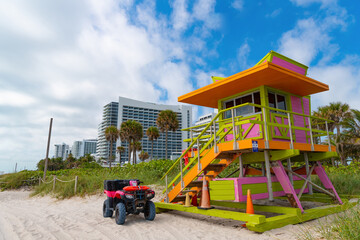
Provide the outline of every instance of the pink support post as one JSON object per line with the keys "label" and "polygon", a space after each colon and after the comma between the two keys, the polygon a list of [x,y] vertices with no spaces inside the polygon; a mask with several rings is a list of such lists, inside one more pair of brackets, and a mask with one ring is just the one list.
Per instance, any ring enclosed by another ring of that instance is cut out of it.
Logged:
{"label": "pink support post", "polygon": [[277,161],[277,166],[272,166],[272,168],[283,189],[286,194],[292,195],[293,200],[295,200],[296,204],[303,214],[304,210],[300,202],[293,187],[285,170],[281,162],[282,161]]}
{"label": "pink support post", "polygon": [[326,173],[324,169],[319,161],[317,161],[317,166],[315,167],[315,171],[317,175],[318,175],[320,180],[326,189],[332,191],[332,192],[335,196],[335,197],[339,203],[339,204],[343,204],[343,203],[336,191],[334,187]]}

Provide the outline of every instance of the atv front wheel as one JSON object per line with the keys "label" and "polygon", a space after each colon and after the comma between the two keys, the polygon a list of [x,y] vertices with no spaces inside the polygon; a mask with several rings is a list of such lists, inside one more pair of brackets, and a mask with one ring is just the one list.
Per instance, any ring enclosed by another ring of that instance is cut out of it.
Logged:
{"label": "atv front wheel", "polygon": [[106,217],[112,217],[113,215],[113,210],[110,209],[110,199],[106,199],[103,204],[103,216]]}
{"label": "atv front wheel", "polygon": [[155,204],[151,201],[147,201],[145,207],[144,212],[144,216],[146,220],[153,221],[155,217],[156,213]]}
{"label": "atv front wheel", "polygon": [[121,225],[123,225],[125,223],[126,215],[126,208],[124,204],[124,203],[121,202],[117,204],[115,210],[115,220],[116,224]]}

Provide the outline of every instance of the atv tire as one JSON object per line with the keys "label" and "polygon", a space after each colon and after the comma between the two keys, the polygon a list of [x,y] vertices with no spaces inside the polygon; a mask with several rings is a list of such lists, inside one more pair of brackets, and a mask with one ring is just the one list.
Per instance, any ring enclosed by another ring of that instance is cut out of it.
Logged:
{"label": "atv tire", "polygon": [[113,210],[110,209],[110,199],[106,199],[103,204],[103,217],[112,217],[113,215]]}
{"label": "atv tire", "polygon": [[145,219],[149,221],[153,221],[155,217],[156,213],[155,204],[151,201],[147,201],[145,205],[144,211],[144,215]]}
{"label": "atv tire", "polygon": [[126,215],[126,208],[124,204],[124,203],[121,202],[117,204],[115,210],[115,220],[116,224],[121,225],[123,225],[125,223]]}

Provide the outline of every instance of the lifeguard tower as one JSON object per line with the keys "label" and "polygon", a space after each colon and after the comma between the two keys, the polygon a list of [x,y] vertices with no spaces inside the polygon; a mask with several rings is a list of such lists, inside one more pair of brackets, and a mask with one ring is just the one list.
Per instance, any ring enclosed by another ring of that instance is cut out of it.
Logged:
{"label": "lifeguard tower", "polygon": [[[346,209],[352,205],[348,203],[344,204],[327,175],[321,163],[324,160],[337,156],[336,149],[329,143],[323,143],[332,133],[328,131],[329,120],[311,116],[311,95],[329,90],[327,85],[306,76],[308,67],[271,50],[261,61],[251,68],[226,78],[213,77],[213,83],[179,97],[180,102],[218,109],[218,113],[210,123],[189,128],[182,130],[189,131],[189,146],[163,177],[166,182],[165,199],[160,203],[155,203],[158,210],[176,210],[237,220],[247,222],[248,229],[260,232],[290,224],[302,222]],[[251,189],[252,199],[267,199],[272,202],[276,197],[287,198],[292,207],[254,205],[255,212],[270,212],[278,215],[270,217],[259,214],[247,214],[241,211],[223,210],[227,207],[233,209],[245,209],[247,189]],[[201,190],[203,176],[209,181],[211,202],[214,209],[204,210],[193,207],[185,207],[178,202],[185,202],[185,193],[196,197]],[[335,205],[304,210],[300,200],[334,201]],[[238,168],[227,176],[220,175],[226,168],[236,163]],[[311,180],[311,175],[317,175],[323,186],[318,185]],[[188,165],[184,165],[183,157],[188,158]],[[315,189],[322,194],[314,193]],[[215,207],[222,206],[221,210]]]}

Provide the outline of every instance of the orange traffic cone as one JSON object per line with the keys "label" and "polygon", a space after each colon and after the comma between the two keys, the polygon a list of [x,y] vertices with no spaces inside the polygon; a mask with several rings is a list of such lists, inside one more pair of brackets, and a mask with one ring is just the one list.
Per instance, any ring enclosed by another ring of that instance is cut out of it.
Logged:
{"label": "orange traffic cone", "polygon": [[[251,192],[249,188],[247,191],[247,197],[246,212],[248,214],[254,214],[254,210],[252,201],[251,196]],[[241,226],[246,227],[246,223]]]}
{"label": "orange traffic cone", "polygon": [[251,192],[249,188],[247,191],[247,198],[246,213],[249,214],[254,214],[254,210],[251,196]]}
{"label": "orange traffic cone", "polygon": [[205,175],[204,173],[203,180],[203,185],[202,189],[201,202],[199,207],[198,208],[198,209],[209,210],[207,209],[211,209],[214,207],[211,207],[210,202],[210,197],[208,185],[208,182],[205,177]]}

